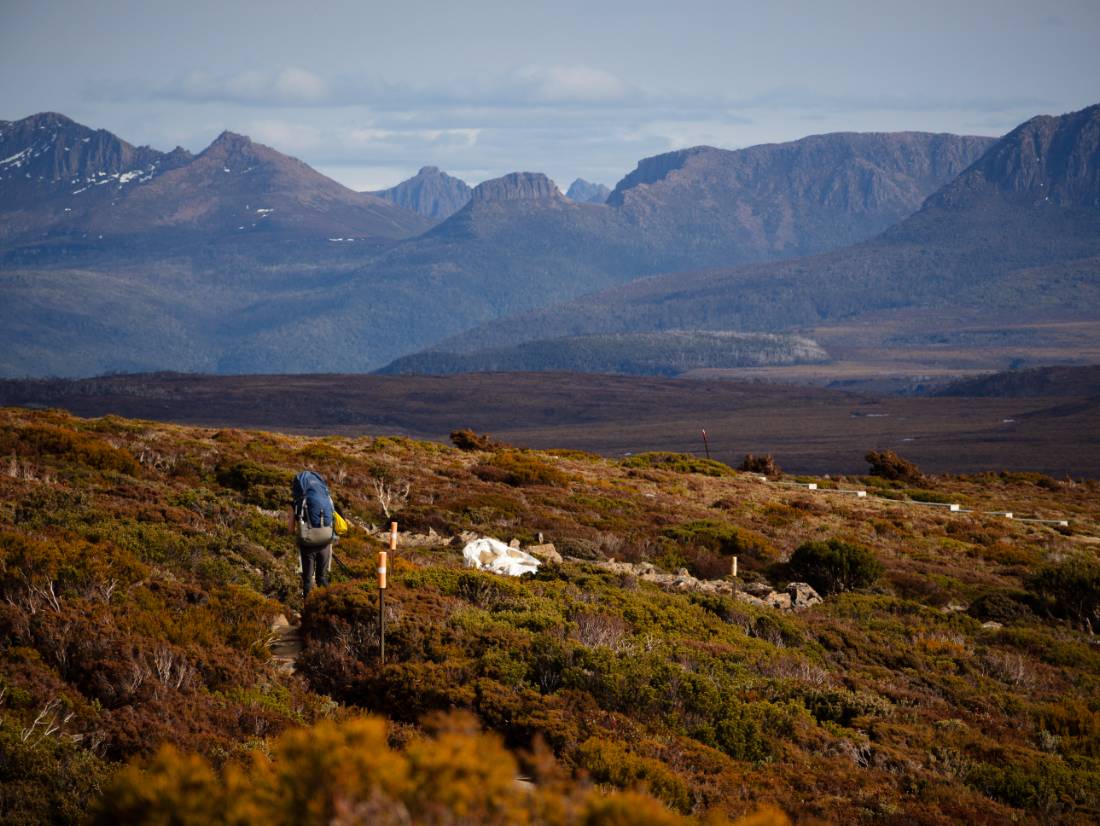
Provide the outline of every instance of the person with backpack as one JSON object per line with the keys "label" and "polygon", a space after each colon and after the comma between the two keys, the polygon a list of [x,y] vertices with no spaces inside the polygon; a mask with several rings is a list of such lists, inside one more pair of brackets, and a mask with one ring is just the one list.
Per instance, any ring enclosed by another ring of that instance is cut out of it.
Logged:
{"label": "person with backpack", "polygon": [[301,562],[303,599],[307,598],[315,580],[317,586],[324,587],[328,586],[333,544],[336,540],[334,508],[327,484],[322,476],[314,471],[307,470],[298,474],[291,483],[293,503],[290,520],[290,529],[296,536]]}

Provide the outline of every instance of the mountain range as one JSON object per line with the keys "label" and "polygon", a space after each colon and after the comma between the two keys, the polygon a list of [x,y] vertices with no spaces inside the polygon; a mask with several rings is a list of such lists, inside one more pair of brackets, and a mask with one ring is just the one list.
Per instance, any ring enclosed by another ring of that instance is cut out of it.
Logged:
{"label": "mountain range", "polygon": [[[416,177],[384,193],[355,193],[268,147],[227,132],[198,155],[141,148],[50,114],[0,124],[0,278],[5,295],[3,375],[80,375],[117,370],[177,369],[216,372],[313,372],[370,370],[424,349],[470,353],[529,341],[667,331],[790,332],[867,313],[948,304],[1010,310],[1026,282],[1044,285],[1036,307],[1049,313],[1089,312],[1080,296],[1094,289],[1096,159],[1094,109],[1066,117],[1035,119],[1001,140],[920,133],[824,135],[735,151],[698,147],[645,159],[600,203],[573,201],[541,173],[523,172],[484,182],[463,195],[463,182],[427,166]],[[302,338],[310,340],[311,361],[303,360]]]}
{"label": "mountain range", "polygon": [[181,147],[165,154],[147,147],[135,147],[104,130],[94,131],[56,113],[46,113],[15,122],[0,122],[0,239],[8,244],[76,241],[103,235],[108,243],[138,238],[147,244],[151,236],[198,233],[205,239],[246,234],[285,237],[328,235],[396,239],[418,234],[431,225],[429,221],[377,197],[353,191],[320,174],[307,165],[235,133],[225,132],[195,157]]}
{"label": "mountain range", "polygon": [[[1100,304],[1100,139],[1100,105],[1061,117],[1036,117],[1011,132],[956,178],[927,199],[920,210],[868,241],[813,256],[640,279],[560,305],[487,324],[439,345],[436,350],[504,358],[503,348],[525,342],[669,329],[790,331],[873,322],[884,314],[921,309],[953,319],[963,313],[990,321],[1093,319]],[[919,322],[928,327],[927,314]]]}

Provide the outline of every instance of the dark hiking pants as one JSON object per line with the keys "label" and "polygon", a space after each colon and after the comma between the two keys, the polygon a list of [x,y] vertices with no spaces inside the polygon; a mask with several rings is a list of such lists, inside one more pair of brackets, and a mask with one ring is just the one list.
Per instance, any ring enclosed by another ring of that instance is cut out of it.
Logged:
{"label": "dark hiking pants", "polygon": [[318,548],[299,547],[302,571],[303,598],[307,598],[312,587],[315,575],[317,586],[324,587],[328,586],[330,566],[332,555],[332,543]]}

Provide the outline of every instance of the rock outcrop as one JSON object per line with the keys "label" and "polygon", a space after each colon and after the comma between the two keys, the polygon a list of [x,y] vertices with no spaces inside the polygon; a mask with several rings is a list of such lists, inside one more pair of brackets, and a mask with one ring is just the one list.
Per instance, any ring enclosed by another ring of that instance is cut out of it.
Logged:
{"label": "rock outcrop", "polygon": [[472,192],[471,188],[462,180],[451,176],[434,166],[423,166],[416,175],[391,188],[370,193],[430,219],[440,221],[444,220],[459,210],[469,202]]}
{"label": "rock outcrop", "polygon": [[[810,585],[800,582],[790,582],[785,592],[779,592],[766,583],[750,583],[743,586],[729,580],[708,580],[698,579],[682,568],[675,574],[660,572],[651,562],[630,563],[610,561],[587,562],[613,572],[635,576],[640,580],[655,583],[669,590],[721,594],[727,595],[756,606],[788,611],[805,609],[821,603],[822,599]],[[587,560],[569,559],[570,561],[583,563]]]}
{"label": "rock outcrop", "polygon": [[563,198],[555,183],[542,173],[516,172],[481,183],[473,191],[471,200],[475,203],[496,202],[518,200],[554,200]]}

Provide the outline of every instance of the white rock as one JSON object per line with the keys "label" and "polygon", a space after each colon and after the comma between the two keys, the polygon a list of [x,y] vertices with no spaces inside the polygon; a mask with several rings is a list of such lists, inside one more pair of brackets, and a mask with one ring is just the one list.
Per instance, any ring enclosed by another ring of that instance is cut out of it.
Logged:
{"label": "white rock", "polygon": [[533,556],[519,549],[510,547],[498,540],[486,536],[467,543],[463,550],[465,566],[504,575],[515,576],[536,572],[541,562]]}

